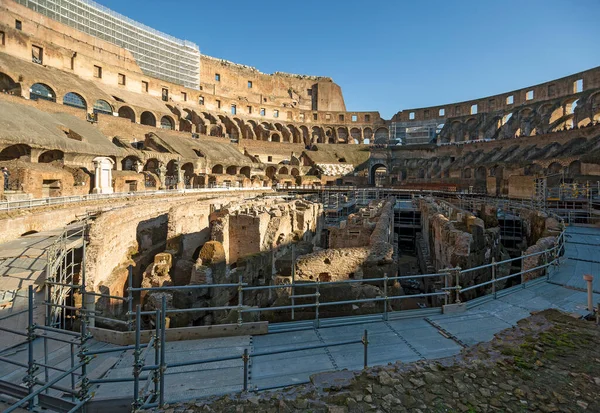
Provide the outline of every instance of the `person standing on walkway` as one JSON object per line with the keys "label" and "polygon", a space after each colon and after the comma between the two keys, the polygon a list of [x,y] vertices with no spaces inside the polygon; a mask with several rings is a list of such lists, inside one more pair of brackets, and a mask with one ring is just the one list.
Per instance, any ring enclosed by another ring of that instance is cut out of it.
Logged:
{"label": "person standing on walkway", "polygon": [[6,192],[9,188],[9,179],[10,173],[6,167],[2,167],[1,170],[3,175],[4,181],[4,189]]}

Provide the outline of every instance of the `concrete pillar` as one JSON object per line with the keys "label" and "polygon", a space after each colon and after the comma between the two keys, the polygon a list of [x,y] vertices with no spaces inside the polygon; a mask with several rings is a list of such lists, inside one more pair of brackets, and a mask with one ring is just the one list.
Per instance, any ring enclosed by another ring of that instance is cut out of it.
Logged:
{"label": "concrete pillar", "polygon": [[104,194],[108,194],[113,193],[112,180],[112,171],[114,162],[111,158],[105,157],[98,157],[93,159],[95,170],[95,182],[94,186],[93,193]]}

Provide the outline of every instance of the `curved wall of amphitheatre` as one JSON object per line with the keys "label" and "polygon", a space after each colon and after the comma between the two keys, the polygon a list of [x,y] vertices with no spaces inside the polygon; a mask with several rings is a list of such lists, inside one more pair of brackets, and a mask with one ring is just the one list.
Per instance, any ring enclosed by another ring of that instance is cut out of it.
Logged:
{"label": "curved wall of amphitheatre", "polygon": [[[357,125],[382,123],[378,112],[346,112],[342,91],[330,78],[282,73],[264,74],[254,68],[207,56],[201,56],[200,90],[192,89],[143,75],[129,52],[103,40],[76,30],[33,11],[10,0],[1,0],[0,5],[0,24],[5,35],[4,52],[23,60],[31,61],[31,45],[43,47],[44,55],[43,62],[45,66],[65,71],[86,80],[90,80],[107,95],[106,100],[118,112],[122,102],[112,97],[117,96],[131,105],[135,100],[148,110],[155,110],[154,114],[171,114],[164,104],[175,106],[232,115],[232,105],[236,105],[236,115],[247,118],[287,122],[300,122],[310,124]],[[15,30],[14,25],[15,20],[22,20],[22,30]],[[167,89],[169,93],[165,103],[161,100],[163,89]],[[28,97],[29,85],[26,80],[23,89],[24,96]],[[125,75],[125,84],[120,84],[118,75]],[[155,105],[143,105],[152,100],[156,100]],[[101,76],[95,70],[95,66],[101,68]],[[57,100],[61,99],[61,93],[57,90]],[[95,98],[91,92],[88,102]],[[77,92],[85,96],[85,89]],[[215,80],[218,73],[219,81]]]}
{"label": "curved wall of amphitheatre", "polygon": [[391,122],[399,122],[408,127],[412,125],[437,124],[444,125],[436,143],[440,144],[487,139],[503,139],[544,134],[575,127],[585,127],[600,120],[600,66],[558,79],[504,93],[473,100],[421,108],[403,110],[394,115]]}
{"label": "curved wall of amphitheatre", "polygon": [[[334,183],[366,185],[373,178],[375,166],[387,166],[387,185],[451,184],[460,187],[477,186],[492,194],[526,196],[535,173],[565,171],[577,177],[598,176],[596,123],[600,121],[600,67],[541,84],[475,100],[400,111],[388,122],[376,112],[347,112],[341,89],[330,78],[282,73],[264,74],[255,68],[207,56],[200,56],[201,76],[198,90],[144,76],[129,51],[54,21],[10,0],[0,0],[0,27],[4,41],[0,48],[0,88],[14,92],[14,96],[0,94],[0,104],[24,113],[32,125],[55,118],[46,131],[0,131],[0,162],[10,160],[9,168],[20,168],[28,162],[47,162],[58,152],[63,153],[60,166],[53,164],[23,172],[24,181],[39,182],[26,188],[34,196],[44,196],[41,181],[54,179],[64,182],[59,195],[86,193],[92,179],[77,180],[84,167],[92,171],[94,156],[111,156],[115,162],[115,191],[127,191],[128,184],[155,188],[167,186],[157,176],[160,164],[166,165],[168,177],[195,187],[217,184],[263,187],[276,183],[324,185]],[[392,147],[382,150],[364,145],[344,145],[388,142],[391,122],[411,126],[443,124],[435,145]],[[84,126],[64,114],[83,120],[98,105],[105,105],[97,124]],[[30,89],[37,84],[45,84],[55,103],[40,98]],[[60,103],[74,92],[82,99],[83,109]],[[31,62],[33,46],[43,48],[43,65]],[[40,109],[29,113],[19,105]],[[15,20],[23,22],[20,30],[15,29]],[[75,170],[73,179],[68,174],[67,167]],[[169,95],[163,100],[163,88]],[[515,189],[509,190],[511,179]]]}

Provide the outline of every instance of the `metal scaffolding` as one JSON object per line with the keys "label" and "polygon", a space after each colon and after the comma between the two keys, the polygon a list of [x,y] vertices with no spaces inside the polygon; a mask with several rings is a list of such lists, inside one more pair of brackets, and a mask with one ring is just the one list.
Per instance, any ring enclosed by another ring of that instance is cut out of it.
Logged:
{"label": "metal scaffolding", "polygon": [[191,42],[179,39],[151,28],[113,11],[91,0],[15,0],[19,3],[43,15],[67,25],[80,31],[114,44],[131,52],[144,74],[195,89],[199,89],[200,73],[200,52],[198,46]]}

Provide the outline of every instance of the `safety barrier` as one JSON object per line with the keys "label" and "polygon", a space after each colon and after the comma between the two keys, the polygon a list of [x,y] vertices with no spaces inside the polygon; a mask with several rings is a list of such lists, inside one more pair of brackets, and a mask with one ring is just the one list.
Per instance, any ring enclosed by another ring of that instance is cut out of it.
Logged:
{"label": "safety barrier", "polygon": [[135,197],[142,197],[173,194],[189,194],[216,193],[225,191],[230,192],[242,192],[270,191],[272,188],[245,188],[222,186],[215,186],[210,188],[190,189],[172,189],[130,192],[123,192],[108,194],[91,194],[70,196],[8,201],[0,201],[0,212],[41,207],[60,205],[64,205],[83,202]]}

